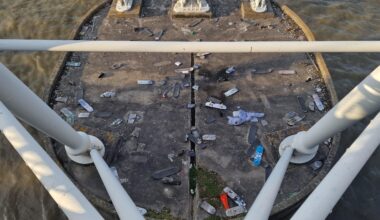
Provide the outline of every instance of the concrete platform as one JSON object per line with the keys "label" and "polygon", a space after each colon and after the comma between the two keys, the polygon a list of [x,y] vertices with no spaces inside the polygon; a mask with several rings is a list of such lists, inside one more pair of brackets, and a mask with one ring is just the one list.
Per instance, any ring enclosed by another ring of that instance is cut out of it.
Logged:
{"label": "concrete platform", "polygon": [[[66,67],[55,85],[55,97],[68,97],[67,103],[51,102],[58,113],[65,106],[76,114],[86,111],[77,105],[77,99],[83,98],[96,110],[88,117],[75,120],[74,127],[99,137],[106,145],[106,162],[116,169],[123,186],[138,206],[148,209],[148,219],[206,219],[211,216],[199,207],[200,202],[206,200],[217,208],[217,218],[226,217],[218,196],[227,185],[241,195],[249,208],[278,158],[277,149],[279,143],[285,136],[305,129],[324,115],[321,111],[303,113],[297,100],[298,95],[309,101],[317,86],[323,90],[319,94],[329,109],[330,101],[319,72],[306,54],[210,54],[201,58],[195,54],[141,53],[73,53],[68,59],[81,61],[81,67]],[[183,41],[303,40],[303,35],[291,21],[278,18],[250,20],[242,21],[238,1],[225,2],[216,0],[217,18],[205,19],[193,26],[195,19],[172,19],[169,12],[171,1],[167,0],[156,1],[146,0],[141,8],[143,17],[116,17],[111,14],[99,14],[103,23],[82,37],[87,40],[96,37],[100,40]],[[311,183],[319,175],[319,171],[313,171],[309,164],[295,166],[291,164],[272,213],[277,213],[293,205],[305,196],[304,187]],[[112,213],[111,204],[107,194],[93,166],[80,166],[70,161],[57,143],[54,149],[61,164],[86,192],[95,197],[98,205]],[[227,116],[231,116],[233,111],[239,109],[265,113],[266,126],[261,123],[248,123],[238,126],[227,125]],[[262,143],[265,149],[262,166],[254,168],[249,161],[253,147],[247,142],[251,127],[257,128],[257,144]],[[170,167],[178,167],[181,171],[173,176],[181,181],[181,185],[167,185],[151,177],[154,172]],[[202,134],[216,134],[216,141],[207,141],[205,149],[185,141],[185,136],[193,126]],[[290,110],[306,116],[304,120],[293,127],[287,125],[283,118]],[[222,111],[208,108],[204,106],[209,95],[221,99],[228,109]],[[316,160],[327,161],[330,145],[321,148]],[[190,67],[196,64],[200,65],[199,69],[188,74],[178,73],[176,69]],[[224,97],[222,93],[236,86],[240,91],[231,97]],[[100,94],[113,90],[117,96],[110,98],[101,98]],[[154,85],[138,85],[136,80],[154,80]],[[233,65],[237,71],[226,78],[225,70]],[[280,75],[279,70],[296,70],[294,75]],[[134,123],[128,123],[131,113],[139,117]],[[117,119],[124,121],[118,125],[110,125]],[[194,109],[186,108],[189,103],[197,104]],[[175,98],[175,88],[180,88],[180,94]],[[190,149],[195,151],[195,161],[190,155]],[[196,182],[195,196],[190,194]],[[215,118],[214,122],[207,122],[210,117]],[[190,89],[198,84],[199,90]],[[174,62],[182,63],[179,67]]]}

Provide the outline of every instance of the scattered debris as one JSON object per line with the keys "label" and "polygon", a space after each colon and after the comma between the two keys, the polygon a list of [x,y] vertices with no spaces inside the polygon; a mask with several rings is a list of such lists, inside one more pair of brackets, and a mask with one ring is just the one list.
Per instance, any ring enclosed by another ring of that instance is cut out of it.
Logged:
{"label": "scattered debris", "polygon": [[305,81],[306,82],[310,82],[312,79],[312,77],[310,76],[308,76]]}
{"label": "scattered debris", "polygon": [[182,64],[182,63],[178,61],[174,63],[177,67],[181,66]]}
{"label": "scattered debris", "polygon": [[143,32],[149,36],[149,37],[154,36],[154,34],[149,28],[143,27],[135,27],[134,30],[134,32],[139,32],[139,33]]}
{"label": "scattered debris", "polygon": [[68,99],[68,97],[56,97],[55,100],[56,102],[67,103]]}
{"label": "scattered debris", "polygon": [[[257,130],[258,130],[257,126],[253,123],[252,123],[249,130],[248,137],[248,142],[251,146],[255,144],[256,144],[257,138]],[[250,156],[253,154],[249,155]]]}
{"label": "scattered debris", "polygon": [[229,187],[225,187],[223,190],[226,194],[227,192],[228,197],[232,199],[237,205],[242,207],[245,208],[246,206],[246,204],[244,200],[230,188]]}
{"label": "scattered debris", "polygon": [[137,114],[133,113],[130,113],[128,116],[128,118],[127,123],[130,124],[134,124],[134,122],[135,122],[137,118]]}
{"label": "scattered debris", "polygon": [[218,104],[221,104],[223,102],[221,100],[215,97],[211,96],[210,95],[207,99],[207,101]]}
{"label": "scattered debris", "polygon": [[313,112],[315,111],[315,105],[314,101],[309,101],[308,106],[309,110]]}
{"label": "scattered debris", "polygon": [[127,64],[121,63],[116,63],[112,65],[111,68],[113,70],[119,69],[120,68],[124,66],[125,65]]}
{"label": "scattered debris", "polygon": [[205,52],[201,53],[198,53],[195,55],[201,59],[206,59],[208,55],[212,54],[211,53]]}
{"label": "scattered debris", "polygon": [[81,63],[79,62],[68,61],[67,63],[66,61],[66,66],[69,67],[80,67],[81,65]]}
{"label": "scattered debris", "polygon": [[292,75],[296,74],[296,71],[294,70],[280,70],[277,72],[281,75]]}
{"label": "scattered debris", "polygon": [[212,215],[213,215],[217,212],[216,211],[215,207],[214,207],[207,202],[205,201],[203,201],[200,205],[200,207],[208,213]]}
{"label": "scattered debris", "polygon": [[199,89],[199,85],[194,85],[192,88],[193,90],[198,91]]}
{"label": "scattered debris", "polygon": [[231,209],[230,208],[228,200],[228,197],[227,192],[226,194],[225,192],[221,194],[220,197],[221,202],[225,210]]}
{"label": "scattered debris", "polygon": [[161,39],[164,34],[166,30],[164,29],[163,29],[157,33],[155,37],[155,41],[157,41],[161,40]]}
{"label": "scattered debris", "polygon": [[313,94],[312,96],[316,106],[317,106],[317,107],[319,111],[323,111],[325,108],[318,95],[317,94]]}
{"label": "scattered debris", "polygon": [[216,135],[212,134],[204,134],[206,135],[202,135],[202,140],[209,141],[215,141],[216,139]]}
{"label": "scattered debris", "polygon": [[78,114],[78,118],[88,118],[90,114],[89,112],[82,112]]}
{"label": "scattered debris", "polygon": [[156,180],[160,180],[165,177],[171,176],[181,171],[182,170],[178,167],[172,166],[174,167],[170,167],[160,170],[159,170],[153,173],[151,177]]}
{"label": "scattered debris", "polygon": [[166,177],[162,178],[161,182],[164,184],[171,185],[181,185],[181,180],[171,177]]}
{"label": "scattered debris", "polygon": [[107,91],[103,93],[99,96],[102,98],[111,98],[115,97],[116,93],[117,92],[111,91]]}
{"label": "scattered debris", "polygon": [[67,108],[63,108],[59,111],[66,117],[66,122],[70,124],[71,125],[73,125],[75,120],[75,116],[74,113],[73,113]]}
{"label": "scattered debris", "polygon": [[138,85],[153,85],[154,83],[154,81],[152,80],[137,80]]}
{"label": "scattered debris", "polygon": [[201,18],[197,20],[195,20],[191,23],[186,26],[188,27],[194,27],[198,25],[204,21],[204,20],[205,19]]}
{"label": "scattered debris", "polygon": [[255,153],[250,159],[252,163],[255,167],[259,167],[261,163],[264,150],[264,149],[262,145],[258,145],[256,148]]}
{"label": "scattered debris", "polygon": [[265,120],[263,119],[259,122],[261,122],[262,126],[267,126],[269,123]]}
{"label": "scattered debris", "polygon": [[237,93],[239,91],[236,87],[234,88],[233,88],[225,92],[224,95],[227,97],[231,96]]}
{"label": "scattered debris", "polygon": [[230,66],[232,67],[227,68],[225,72],[225,73],[230,74],[232,74],[236,72],[236,68],[234,66]]}
{"label": "scattered debris", "polygon": [[260,96],[259,96],[261,101],[263,104],[265,108],[270,109],[271,109],[271,106],[269,101],[266,95],[262,94],[260,94]]}
{"label": "scattered debris", "polygon": [[136,126],[130,135],[132,137],[139,138],[141,130],[141,128],[137,127]]}
{"label": "scattered debris", "polygon": [[299,114],[295,112],[290,112],[286,113],[286,114],[283,119],[284,119],[286,123],[290,126],[294,126],[297,123],[301,121],[306,117],[304,116],[299,116]]}
{"label": "scattered debris", "polygon": [[94,116],[98,118],[107,118],[111,117],[113,113],[111,112],[95,112]]}
{"label": "scattered debris", "polygon": [[315,88],[317,89],[315,89],[317,93],[318,93],[322,92],[322,88],[318,87]]}
{"label": "scattered debris", "polygon": [[302,111],[305,113],[309,112],[308,111],[308,110],[305,104],[305,100],[300,96],[297,96],[297,99]]}
{"label": "scattered debris", "polygon": [[193,71],[194,71],[194,68],[192,67],[188,67],[190,68],[186,68],[176,69],[175,72],[178,73],[188,74]]}
{"label": "scattered debris", "polygon": [[206,106],[212,108],[224,110],[228,108],[223,104],[215,103],[213,103],[209,101],[210,102],[206,102],[205,105]]}
{"label": "scattered debris", "polygon": [[180,95],[180,91],[181,87],[180,83],[175,83],[173,90],[173,96],[174,98],[178,98]]}
{"label": "scattered debris", "polygon": [[247,211],[244,207],[238,206],[231,208],[226,210],[226,216],[229,217],[237,216],[237,215],[247,212]]}
{"label": "scattered debris", "polygon": [[93,112],[94,111],[93,107],[88,104],[84,99],[79,99],[78,101],[81,106],[87,111],[89,112]]}
{"label": "scattered debris", "polygon": [[258,122],[258,118],[261,118],[265,116],[265,114],[264,113],[252,112],[247,112],[243,110],[239,110],[237,111],[233,111],[233,116],[228,116],[228,124],[231,125],[237,126],[249,121],[252,122]]}
{"label": "scattered debris", "polygon": [[201,65],[199,64],[194,64],[193,67],[195,69],[200,69],[201,67]]}
{"label": "scattered debris", "polygon": [[176,155],[177,154],[171,153],[168,154],[168,159],[172,162],[174,162],[174,157],[175,159]]}
{"label": "scattered debris", "polygon": [[266,70],[259,70],[255,71],[255,74],[265,74],[272,73],[274,69],[272,68],[270,68]]}
{"label": "scattered debris", "polygon": [[323,166],[323,162],[321,161],[317,161],[313,162],[310,166],[313,170],[313,171],[317,171],[319,169]]}
{"label": "scattered debris", "polygon": [[167,84],[167,81],[165,80],[161,80],[156,84],[159,86],[163,86]]}
{"label": "scattered debris", "polygon": [[116,127],[123,123],[123,119],[119,118],[115,120],[109,125],[112,127]]}
{"label": "scattered debris", "polygon": [[137,208],[140,213],[140,214],[144,216],[146,213],[147,215],[147,210],[143,208],[139,207],[137,207]]}
{"label": "scattered debris", "polygon": [[107,74],[108,73],[102,72],[98,75],[99,80],[100,79],[105,78]]}
{"label": "scattered debris", "polygon": [[188,103],[186,107],[189,109],[192,109],[196,107],[196,104],[190,103]]}

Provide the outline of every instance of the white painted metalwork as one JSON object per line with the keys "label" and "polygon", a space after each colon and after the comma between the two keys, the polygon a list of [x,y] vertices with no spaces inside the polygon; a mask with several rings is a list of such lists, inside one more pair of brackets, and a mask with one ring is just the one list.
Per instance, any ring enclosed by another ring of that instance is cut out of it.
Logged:
{"label": "white painted metalwork", "polygon": [[325,219],[331,212],[333,208],[354,179],[376,149],[380,144],[380,113],[378,113],[368,126],[347,150],[327,175],[297,211],[291,219],[294,220],[302,220],[306,219],[311,220],[318,220]]}
{"label": "white painted metalwork", "polygon": [[380,66],[370,74],[325,115],[314,125],[307,131],[303,131],[288,137],[281,142],[279,150],[281,155],[287,146],[291,146],[296,150],[291,160],[294,163],[304,163],[309,161],[314,157],[317,152],[319,144],[350,126],[369,115],[377,112],[380,108]]}
{"label": "white painted metalwork", "polygon": [[154,53],[158,52],[177,53],[196,53],[201,52],[224,53],[251,53],[272,52],[277,53],[294,52],[298,53],[311,52],[380,52],[380,41],[256,41],[234,42],[200,42],[160,41],[98,41],[76,40],[32,40],[4,39],[0,41],[0,51],[62,51],[95,52],[147,52]]}
{"label": "white painted metalwork", "polygon": [[176,13],[205,13],[210,11],[210,7],[206,0],[177,0],[173,8],[173,11]]}
{"label": "white painted metalwork", "polygon": [[136,220],[142,220],[144,219],[138,210],[136,206],[124,189],[117,178],[114,175],[97,150],[90,150],[91,157],[105,186],[108,193],[119,216],[121,220],[127,220],[131,219]]}
{"label": "white painted metalwork", "polygon": [[245,218],[247,220],[265,220],[269,218],[271,211],[281,185],[283,179],[291,158],[294,148],[288,147],[284,152],[284,153],[280,158],[266,182],[258,195],[255,200],[254,204],[253,204]]}
{"label": "white painted metalwork", "polygon": [[[287,169],[289,162],[298,163],[304,163],[310,161],[316,154],[320,143],[340,132],[352,125],[356,122],[380,110],[380,65],[348,94],[332,109],[307,131],[303,131],[288,137],[281,142],[279,149],[281,157],[272,172],[268,180],[264,185],[245,219],[248,220],[264,220],[268,219],[284,175],[282,175]],[[358,156],[358,162],[353,162],[354,170],[353,176],[348,176],[348,186],[357,173],[365,162],[370,157],[366,151],[364,158],[367,158],[364,162],[362,156]],[[333,200],[322,209],[327,212],[320,215],[324,215],[330,211],[337,202]],[[306,217],[303,214],[310,211],[311,207],[303,209],[302,214],[298,214],[296,219],[315,219]],[[364,140],[378,145],[377,139],[371,139],[368,134],[373,134],[373,128],[371,133],[367,131]],[[309,205],[314,207],[317,203],[312,199],[314,198],[320,198],[316,193],[310,200]],[[334,197],[337,201],[346,188],[344,188],[342,192],[338,191]],[[332,188],[323,187],[321,191],[328,194]],[[363,140],[358,140],[358,142],[353,144],[355,147],[358,143],[363,144]],[[339,180],[337,178],[329,177],[334,179],[328,183]],[[344,177],[339,179],[343,182],[347,181]],[[341,166],[348,164],[345,158],[343,158],[345,162]],[[317,200],[321,203],[326,202],[325,200]],[[289,158],[289,149],[292,149],[291,154]],[[340,171],[345,168],[342,167],[337,169]],[[349,154],[352,161],[352,154]],[[314,218],[318,220],[324,218]]]}
{"label": "white painted metalwork", "polygon": [[250,3],[252,10],[258,13],[262,13],[267,11],[267,5],[266,0],[250,0]]}
{"label": "white painted metalwork", "polygon": [[[0,100],[0,129],[9,142],[20,155],[27,165],[49,193],[53,199],[70,220],[101,220],[103,218],[98,212],[78,189],[43,149],[26,130]],[[7,95],[11,96],[13,95],[8,93]]]}
{"label": "white painted metalwork", "polygon": [[116,10],[119,12],[124,12],[128,11],[132,8],[133,2],[133,0],[117,0],[116,6]]}
{"label": "white painted metalwork", "polygon": [[10,109],[12,113],[25,122],[63,144],[64,144],[69,157],[74,161],[81,164],[87,164],[92,163],[91,157],[89,155],[89,150],[95,146],[103,156],[104,154],[104,146],[100,140],[93,136],[81,132],[77,132],[50,108],[8,69],[4,65],[0,64],[0,100]]}

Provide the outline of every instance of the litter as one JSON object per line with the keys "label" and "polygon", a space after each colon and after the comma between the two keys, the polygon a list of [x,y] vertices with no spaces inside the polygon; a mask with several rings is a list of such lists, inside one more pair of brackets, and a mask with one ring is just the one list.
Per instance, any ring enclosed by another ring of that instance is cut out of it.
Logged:
{"label": "litter", "polygon": [[85,100],[81,99],[78,100],[78,101],[81,106],[87,111],[89,112],[93,112],[94,110]]}
{"label": "litter", "polygon": [[296,74],[296,71],[294,70],[280,70],[277,72],[281,75],[292,75]]}
{"label": "litter", "polygon": [[120,68],[126,64],[123,63],[116,63],[112,65],[111,68],[113,70],[119,69]]}
{"label": "litter", "polygon": [[174,162],[174,158],[177,156],[173,153],[169,153],[168,155],[168,159],[172,162]]}
{"label": "litter", "polygon": [[216,135],[212,134],[204,134],[206,135],[202,135],[202,140],[209,141],[215,141],[216,139]]}
{"label": "litter", "polygon": [[91,113],[86,112],[82,112],[78,114],[78,118],[88,118],[90,114]]}
{"label": "litter", "polygon": [[263,119],[259,122],[261,122],[262,126],[267,126],[269,123],[265,120]]}
{"label": "litter", "polygon": [[154,34],[149,28],[143,27],[135,27],[134,30],[134,32],[143,32],[147,34],[147,35],[151,37],[152,36],[154,36]]}
{"label": "litter", "polygon": [[181,185],[181,180],[176,179],[172,177],[165,177],[164,178],[163,177],[161,181],[163,184],[172,185]]}
{"label": "litter", "polygon": [[248,211],[243,207],[239,206],[237,206],[226,210],[226,216],[229,217],[238,216],[236,215],[242,214]]}
{"label": "litter", "polygon": [[304,116],[299,116],[298,113],[294,112],[290,112],[286,113],[283,119],[284,119],[286,123],[290,126],[294,126],[297,123],[301,121],[306,117]]}
{"label": "litter", "polygon": [[123,123],[123,119],[117,118],[119,119],[114,120],[110,125],[112,127],[116,127]]}
{"label": "litter", "polygon": [[266,70],[255,71],[255,74],[267,74],[273,72],[274,69],[272,68],[270,68]]}
{"label": "litter", "polygon": [[223,206],[225,210],[228,210],[230,207],[228,201],[228,197],[227,193],[223,193],[220,195],[220,199]]}
{"label": "litter", "polygon": [[321,161],[316,161],[314,162],[309,166],[315,171],[319,169],[323,166],[323,162]]}
{"label": "litter", "polygon": [[271,109],[271,106],[269,101],[266,95],[262,94],[260,94],[260,99],[263,104],[265,108],[270,109]]}
{"label": "litter", "polygon": [[228,68],[227,68],[225,72],[225,73],[230,74],[232,74],[236,72],[236,68],[233,66]]}
{"label": "litter", "polygon": [[223,190],[226,194],[227,192],[228,197],[232,199],[237,205],[242,207],[245,208],[246,206],[246,204],[244,200],[230,188],[229,187],[225,187]]}
{"label": "litter", "polygon": [[156,41],[162,40],[161,39],[165,32],[165,29],[164,29],[160,31],[156,34],[155,38],[155,42]]}
{"label": "litter", "polygon": [[208,107],[218,109],[225,110],[228,108],[223,104],[208,102],[206,102],[205,105],[206,106]]}
{"label": "litter", "polygon": [[191,109],[195,108],[196,104],[190,103],[189,104],[188,103],[186,107],[189,109]]}
{"label": "litter", "polygon": [[56,97],[55,100],[56,102],[67,103],[68,99],[68,97]]}
{"label": "litter", "polygon": [[297,96],[297,99],[302,111],[305,113],[309,112],[308,111],[308,110],[305,104],[305,100],[300,96]]}
{"label": "litter", "polygon": [[155,82],[152,80],[137,80],[137,83],[140,85],[151,85]]}
{"label": "litter", "polygon": [[182,63],[178,61],[174,63],[177,67],[181,66],[182,64]]}
{"label": "litter", "polygon": [[116,93],[117,92],[112,91],[108,91],[103,93],[99,96],[102,98],[111,98],[115,97]]}
{"label": "litter", "polygon": [[231,96],[237,93],[239,91],[236,87],[234,88],[233,88],[225,92],[224,95],[227,97]]}
{"label": "litter", "polygon": [[75,116],[74,113],[73,113],[67,108],[63,108],[59,111],[66,117],[66,122],[70,124],[71,125],[73,125],[75,120]]}
{"label": "litter", "polygon": [[203,22],[204,19],[201,18],[201,19],[196,20],[186,26],[190,27],[194,27],[198,25]]}
{"label": "litter", "polygon": [[140,214],[144,216],[146,213],[147,215],[147,210],[143,208],[139,207],[136,207]]}
{"label": "litter", "polygon": [[[257,131],[258,129],[256,125],[252,123],[249,130],[248,137],[248,142],[251,146],[256,144],[257,138]],[[250,157],[252,155],[251,153]]]}
{"label": "litter", "polygon": [[212,96],[209,96],[207,99],[207,101],[214,103],[220,104],[223,102],[221,100]]}
{"label": "litter", "polygon": [[176,69],[175,71],[176,73],[180,73],[187,74],[195,70],[194,69],[193,67],[188,67],[190,68],[186,68]]}
{"label": "litter", "polygon": [[180,91],[181,87],[180,83],[175,83],[173,90],[173,96],[174,98],[178,98],[180,95]]}
{"label": "litter", "polygon": [[313,94],[312,96],[315,103],[319,111],[323,111],[325,108],[318,95],[317,94]]}
{"label": "litter", "polygon": [[310,111],[314,112],[315,110],[315,103],[312,101],[311,100],[308,104],[308,107]]}
{"label": "litter", "polygon": [[131,113],[128,115],[128,119],[127,122],[128,124],[132,124],[136,121],[137,117],[137,114]]}
{"label": "litter", "polygon": [[317,93],[318,93],[322,92],[322,88],[318,87],[315,88],[317,89],[315,89]]}
{"label": "litter", "polygon": [[195,55],[201,59],[206,59],[207,56],[211,54],[212,53],[205,52],[201,53],[198,53]]}
{"label": "litter", "polygon": [[192,88],[193,90],[198,91],[199,89],[199,85],[194,85]]}
{"label": "litter", "polygon": [[132,137],[139,138],[141,130],[141,128],[137,127],[136,126],[130,135]]}
{"label": "litter", "polygon": [[195,69],[200,69],[201,67],[201,65],[199,64],[194,64],[193,67]]}
{"label": "litter", "polygon": [[251,161],[254,166],[259,167],[261,163],[262,158],[264,150],[263,146],[261,145],[260,145],[256,147],[255,154],[251,157]]}
{"label": "litter", "polygon": [[80,67],[81,65],[81,63],[79,62],[68,61],[70,62],[66,62],[66,66],[69,67]]}
{"label": "litter", "polygon": [[105,78],[107,74],[105,72],[101,72],[98,76],[99,79]]}
{"label": "litter", "polygon": [[157,171],[152,174],[151,177],[156,180],[159,180],[165,177],[171,176],[181,171],[181,169],[177,167],[170,167],[160,170]]}
{"label": "litter", "polygon": [[200,205],[200,207],[208,213],[212,215],[213,215],[217,212],[216,211],[215,207],[214,207],[207,202],[205,201],[203,201]]}
{"label": "litter", "polygon": [[108,118],[112,116],[112,112],[95,112],[94,116],[98,118]]}
{"label": "litter", "polygon": [[254,112],[247,112],[243,110],[233,111],[233,116],[228,116],[228,124],[231,125],[237,126],[249,121],[252,122],[258,122],[258,118],[261,118],[265,116],[265,114],[264,113]]}

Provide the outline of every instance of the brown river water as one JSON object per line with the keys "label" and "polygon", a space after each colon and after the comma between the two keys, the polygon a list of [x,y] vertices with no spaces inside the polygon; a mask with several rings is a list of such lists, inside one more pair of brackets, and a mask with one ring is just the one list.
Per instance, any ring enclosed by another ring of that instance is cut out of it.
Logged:
{"label": "brown river water", "polygon": [[[45,39],[67,39],[80,21],[80,17],[94,5],[97,0],[67,0],[63,1],[53,0],[0,0],[0,38]],[[285,3],[289,6],[304,19],[314,32],[318,40],[380,40],[380,0],[278,0],[279,3]],[[0,136],[0,219],[8,220],[33,219],[65,219],[65,217],[52,200],[49,195],[13,149],[4,139]],[[334,209],[328,219],[378,219],[380,215],[380,161],[380,150],[377,150],[357,177]],[[43,95],[48,84],[49,76],[58,59],[59,53],[40,52],[36,53],[13,53],[0,51],[0,62],[4,64],[38,94]],[[376,67],[380,65],[380,53],[358,54],[324,54],[331,72],[340,99]],[[340,151],[342,153],[365,127],[369,120],[369,118],[343,133]]]}

